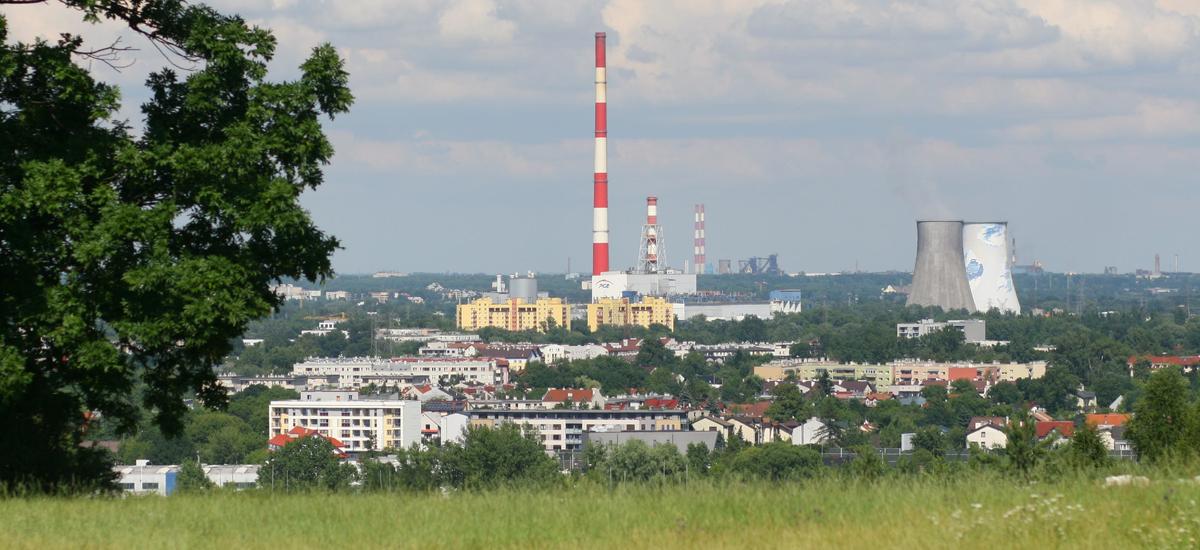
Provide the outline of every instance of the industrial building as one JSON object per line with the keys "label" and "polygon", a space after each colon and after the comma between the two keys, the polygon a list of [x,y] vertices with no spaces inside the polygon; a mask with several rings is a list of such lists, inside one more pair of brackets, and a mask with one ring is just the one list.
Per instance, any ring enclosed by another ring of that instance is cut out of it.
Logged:
{"label": "industrial building", "polygon": [[663,296],[681,294],[694,294],[696,290],[696,275],[674,272],[666,268],[663,259],[664,244],[662,238],[662,228],[657,219],[657,197],[647,197],[647,219],[643,228],[637,269],[626,272],[610,270],[609,253],[607,147],[607,103],[606,34],[598,31],[595,35],[595,107],[592,254],[592,278],[584,283],[584,289],[591,289],[593,302],[602,298],[621,299],[632,293],[647,296]]}
{"label": "industrial building", "polygon": [[942,322],[936,322],[931,319],[924,319],[914,323],[900,323],[896,325],[897,337],[909,339],[922,337],[947,328],[953,328],[963,333],[965,342],[970,343],[979,343],[986,340],[986,321],[981,319],[953,320]]}
{"label": "industrial building", "polygon": [[[750,316],[754,316],[764,320],[773,318],[777,314],[801,313],[802,306],[798,296],[799,291],[783,291],[797,294],[776,294],[772,291],[772,299],[765,302],[737,302],[727,303],[705,302],[687,302],[674,304],[676,318],[688,320],[703,316],[706,320],[719,320],[740,321]],[[795,301],[781,298],[796,298]]]}
{"label": "industrial building", "polygon": [[489,298],[483,298],[470,303],[458,305],[456,309],[456,323],[459,330],[474,331],[487,327],[491,327],[514,331],[530,330],[543,332],[553,325],[570,329],[570,306],[560,298],[538,298],[532,302],[528,302],[523,298],[511,298],[503,302],[496,302]]}
{"label": "industrial building", "polygon": [[591,288],[593,300],[628,297],[630,293],[646,296],[663,296],[695,294],[697,289],[696,274],[689,274],[673,272],[657,273],[640,273],[632,272],[608,272],[592,277]]}
{"label": "industrial building", "polygon": [[587,305],[587,319],[589,330],[594,332],[601,326],[607,325],[614,326],[639,326],[648,328],[653,324],[661,324],[674,331],[675,319],[673,304],[662,298],[643,296],[640,302],[634,302],[627,298],[602,298],[592,303]]}
{"label": "industrial building", "polygon": [[917,225],[918,238],[916,260],[913,275],[912,289],[907,300],[907,305],[936,306],[946,310],[958,310],[977,311],[968,281],[964,262],[963,225],[962,220],[918,220]]}
{"label": "industrial building", "polygon": [[1020,314],[1020,306],[1011,275],[1010,265],[1012,260],[1009,250],[1007,222],[973,222],[964,224],[963,229],[965,270],[976,309],[983,311],[997,309],[1003,313]]}

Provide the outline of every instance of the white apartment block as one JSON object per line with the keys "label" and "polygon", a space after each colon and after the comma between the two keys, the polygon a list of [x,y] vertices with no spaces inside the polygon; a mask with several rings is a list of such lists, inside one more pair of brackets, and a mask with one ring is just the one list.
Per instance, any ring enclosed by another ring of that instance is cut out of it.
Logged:
{"label": "white apartment block", "polygon": [[896,325],[897,337],[906,339],[919,338],[946,328],[953,328],[963,333],[965,341],[969,343],[978,343],[986,340],[986,321],[981,319],[953,320],[942,322],[936,322],[931,319],[924,319],[914,323],[900,323]]}
{"label": "white apartment block", "polygon": [[297,376],[333,376],[337,378],[336,386],[343,388],[360,388],[371,383],[393,385],[412,382],[415,377],[427,377],[429,382],[437,384],[444,378],[461,377],[464,382],[476,382],[487,385],[507,384],[509,377],[509,369],[494,360],[484,359],[419,357],[406,357],[387,359],[373,357],[339,358],[310,358],[293,366],[291,374]]}
{"label": "white apartment block", "polygon": [[269,423],[271,436],[285,434],[294,427],[298,426],[317,431],[322,435],[341,440],[347,452],[380,451],[390,448],[408,448],[421,441],[422,412],[420,402],[413,400],[384,400],[362,399],[335,401],[298,400],[272,401],[269,406]]}
{"label": "white apartment block", "polygon": [[[680,431],[685,422],[687,413],[682,410],[585,410],[563,409],[474,409],[464,412],[470,419],[470,425],[474,427],[495,427],[507,423],[513,423],[534,430],[548,452],[567,450],[581,450],[583,446],[583,433],[588,432],[648,431]],[[454,440],[455,435],[444,429],[442,438]]]}

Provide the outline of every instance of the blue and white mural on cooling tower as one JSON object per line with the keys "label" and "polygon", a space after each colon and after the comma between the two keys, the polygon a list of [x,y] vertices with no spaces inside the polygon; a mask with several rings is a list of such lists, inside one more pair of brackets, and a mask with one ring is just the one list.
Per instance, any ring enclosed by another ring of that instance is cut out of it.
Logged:
{"label": "blue and white mural on cooling tower", "polygon": [[976,307],[979,311],[986,311],[995,308],[1003,312],[1020,313],[1020,308],[1008,263],[1008,249],[1007,224],[1003,222],[993,223],[965,223],[963,227],[964,256],[966,273]]}

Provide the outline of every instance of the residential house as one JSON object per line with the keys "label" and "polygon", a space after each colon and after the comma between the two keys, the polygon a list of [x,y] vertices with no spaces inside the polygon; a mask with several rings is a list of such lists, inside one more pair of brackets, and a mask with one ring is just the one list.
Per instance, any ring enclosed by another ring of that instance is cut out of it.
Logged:
{"label": "residential house", "polygon": [[1076,404],[1078,412],[1088,412],[1095,411],[1097,407],[1097,397],[1095,393],[1090,391],[1083,390],[1082,388],[1075,393],[1076,399]]}
{"label": "residential house", "polygon": [[827,438],[825,431],[827,425],[817,417],[813,417],[791,429],[791,443],[794,445],[822,445],[826,442]]}
{"label": "residential house", "polygon": [[1124,426],[1132,416],[1128,414],[1110,413],[1105,414],[1089,414],[1085,416],[1085,422],[1090,426],[1100,429]]}
{"label": "residential house", "polygon": [[403,399],[410,399],[419,401],[423,403],[433,401],[449,401],[453,400],[453,396],[445,391],[435,386],[428,384],[416,385],[410,386],[401,391],[400,396]]}
{"label": "residential house", "polygon": [[966,428],[968,432],[985,425],[993,425],[1003,429],[1007,424],[1007,420],[1005,417],[993,416],[977,416],[970,419]]}
{"label": "residential house", "polygon": [[1044,421],[1035,423],[1036,438],[1040,441],[1051,441],[1057,445],[1065,443],[1073,435],[1075,427],[1074,423],[1070,421]]}
{"label": "residential house", "polygon": [[969,430],[966,436],[968,449],[972,445],[976,445],[983,449],[988,449],[1003,448],[1007,446],[1007,436],[1003,428],[997,425],[990,423],[984,423],[973,429]]}
{"label": "residential house", "polygon": [[717,432],[727,441],[733,434],[731,423],[722,419],[710,416],[703,416],[691,422],[691,429],[694,431],[706,431]]}
{"label": "residential house", "polygon": [[1134,451],[1132,443],[1126,437],[1126,426],[1108,426],[1099,429],[1099,435],[1105,446],[1108,450],[1128,453]]}

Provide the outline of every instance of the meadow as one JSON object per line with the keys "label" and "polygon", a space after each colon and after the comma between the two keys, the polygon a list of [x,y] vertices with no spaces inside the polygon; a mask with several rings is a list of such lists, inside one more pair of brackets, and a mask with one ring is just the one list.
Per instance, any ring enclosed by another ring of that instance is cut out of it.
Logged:
{"label": "meadow", "polygon": [[807,481],[774,483],[709,481],[687,484],[638,484],[611,488],[585,481],[553,489],[511,489],[443,494],[222,492],[166,497],[33,497],[0,499],[3,547],[21,548],[617,548],[1195,548],[1200,540],[1200,485],[1190,478],[1163,474],[1144,486],[1104,487],[1101,480],[1081,477],[1050,483],[1029,483],[983,473],[956,477],[901,476],[868,482],[829,477]]}

